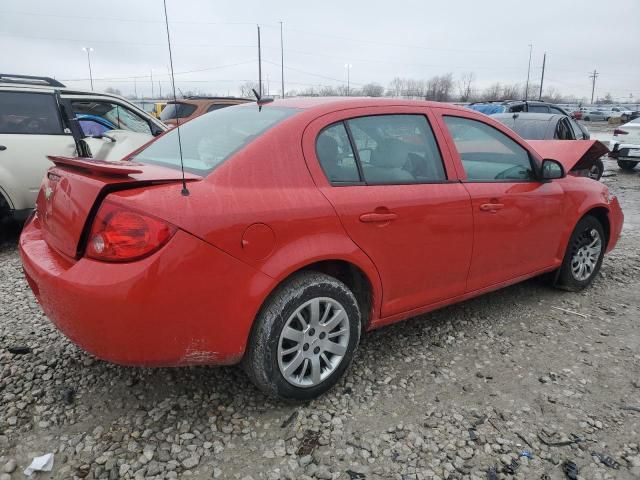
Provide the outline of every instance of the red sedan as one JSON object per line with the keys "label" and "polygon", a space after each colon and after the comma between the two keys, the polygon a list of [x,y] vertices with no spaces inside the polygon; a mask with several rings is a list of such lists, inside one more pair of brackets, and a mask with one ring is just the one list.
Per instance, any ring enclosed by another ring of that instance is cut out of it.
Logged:
{"label": "red sedan", "polygon": [[[310,399],[326,391],[339,379],[353,359],[361,333],[546,273],[553,284],[575,291],[587,287],[598,272],[605,252],[614,248],[622,228],[623,214],[607,187],[583,174],[602,153],[603,145],[593,141],[525,141],[503,125],[482,114],[445,104],[385,99],[298,99],[230,107],[199,117],[153,141],[124,162],[113,163],[56,157],[39,193],[36,212],[24,228],[19,244],[27,280],[47,315],[73,342],[104,360],[130,365],[242,364],[256,385],[269,394],[286,399]],[[183,158],[187,192],[181,182],[181,153]]]}

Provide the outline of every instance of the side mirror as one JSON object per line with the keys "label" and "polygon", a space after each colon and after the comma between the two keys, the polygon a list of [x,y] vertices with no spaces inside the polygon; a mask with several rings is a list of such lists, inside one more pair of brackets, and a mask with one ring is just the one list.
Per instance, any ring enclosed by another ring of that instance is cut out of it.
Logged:
{"label": "side mirror", "polygon": [[561,163],[555,160],[551,159],[544,159],[542,163],[542,180],[549,180],[563,178],[567,175]]}

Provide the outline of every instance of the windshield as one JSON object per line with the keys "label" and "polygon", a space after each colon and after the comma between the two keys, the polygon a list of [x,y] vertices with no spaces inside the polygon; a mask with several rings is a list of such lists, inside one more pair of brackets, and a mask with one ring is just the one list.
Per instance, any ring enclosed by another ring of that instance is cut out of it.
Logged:
{"label": "windshield", "polygon": [[168,103],[161,113],[160,119],[164,121],[172,119],[180,118],[184,118],[189,116],[196,110],[196,106],[191,104],[181,103]]}
{"label": "windshield", "polygon": [[[289,108],[267,107],[259,111],[257,107],[238,106],[221,109],[196,118],[179,127],[185,171],[201,175],[206,175],[237,151],[274,126],[281,121],[297,112],[297,109]],[[132,160],[171,168],[180,169],[180,160],[177,127],[158,139],[137,155]]]}

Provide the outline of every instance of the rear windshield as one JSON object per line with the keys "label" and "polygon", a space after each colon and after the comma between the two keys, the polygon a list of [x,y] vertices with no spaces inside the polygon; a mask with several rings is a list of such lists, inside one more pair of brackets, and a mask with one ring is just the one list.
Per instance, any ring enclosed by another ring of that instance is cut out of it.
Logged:
{"label": "rear windshield", "polygon": [[188,117],[196,110],[196,106],[191,104],[181,103],[169,103],[162,111],[160,118],[161,120],[165,120]]}
{"label": "rear windshield", "polygon": [[[260,112],[256,106],[238,106],[221,109],[196,118],[179,127],[185,171],[201,175],[206,175],[237,151],[286,118],[300,110],[291,108],[265,107]],[[163,135],[132,159],[139,162],[180,169],[180,160],[177,127]]]}

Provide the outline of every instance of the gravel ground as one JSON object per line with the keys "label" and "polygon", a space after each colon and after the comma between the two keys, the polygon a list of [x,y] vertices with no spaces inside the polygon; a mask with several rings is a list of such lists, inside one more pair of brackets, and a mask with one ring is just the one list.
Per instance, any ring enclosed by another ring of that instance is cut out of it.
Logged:
{"label": "gravel ground", "polygon": [[352,369],[331,393],[304,406],[274,403],[256,391],[237,368],[140,369],[115,366],[97,360],[77,348],[53,328],[41,312],[22,275],[14,234],[3,240],[0,255],[0,480],[24,478],[22,471],[36,454],[55,453],[54,471],[38,478],[116,478],[347,479],[485,479],[490,478],[563,479],[562,465],[567,459],[575,462],[583,479],[640,478],[640,332],[637,325],[640,275],[640,174],[620,172],[614,162],[606,162],[609,170],[604,180],[620,198],[628,220],[619,247],[605,259],[601,275],[585,293],[558,292],[534,280],[365,335]]}

